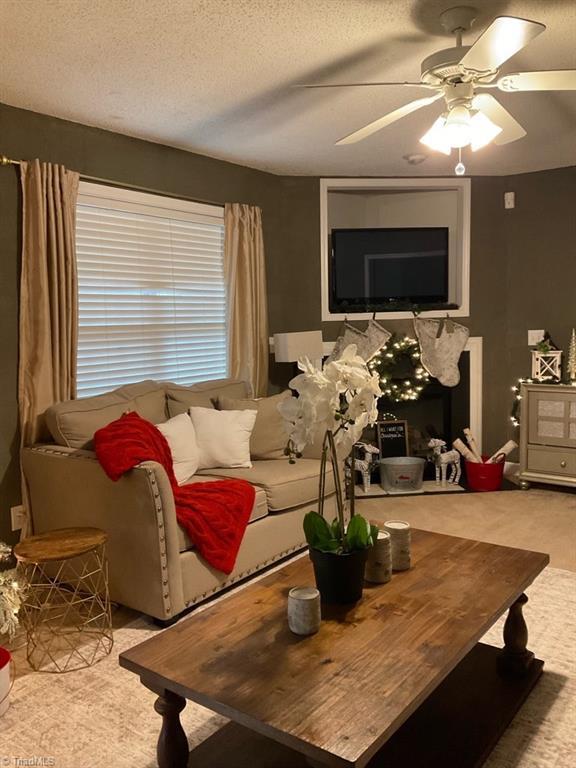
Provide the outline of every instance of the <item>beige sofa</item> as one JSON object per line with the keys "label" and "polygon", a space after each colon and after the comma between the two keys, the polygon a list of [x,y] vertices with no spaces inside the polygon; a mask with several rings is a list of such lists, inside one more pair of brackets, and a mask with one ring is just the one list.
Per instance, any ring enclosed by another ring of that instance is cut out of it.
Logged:
{"label": "beige sofa", "polygon": [[[46,413],[44,418],[55,443],[40,444],[24,450],[23,469],[29,489],[33,524],[36,533],[67,526],[98,526],[108,533],[109,580],[112,599],[163,621],[169,621],[188,608],[303,547],[302,519],[317,499],[319,460],[302,458],[292,465],[284,458],[254,461],[251,469],[208,469],[194,476],[190,482],[221,477],[236,477],[249,480],[256,488],[255,503],[233,572],[228,576],[207,566],[177,522],[172,491],[165,470],[156,462],[143,462],[114,483],[106,476],[91,449],[94,432],[130,410],[157,424],[193,405],[210,407],[218,396],[240,398],[249,396],[245,383],[231,380],[219,380],[186,387],[149,381],[122,387],[110,393],[54,405]],[[329,476],[328,514],[333,510],[333,479]]]}

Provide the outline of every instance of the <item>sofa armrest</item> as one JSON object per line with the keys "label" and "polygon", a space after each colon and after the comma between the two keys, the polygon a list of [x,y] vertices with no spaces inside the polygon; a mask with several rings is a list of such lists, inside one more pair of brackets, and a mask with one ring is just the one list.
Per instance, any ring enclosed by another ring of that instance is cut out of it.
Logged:
{"label": "sofa armrest", "polygon": [[63,527],[96,526],[108,533],[107,550],[111,599],[157,618],[166,619],[179,613],[185,607],[179,554],[177,521],[173,495],[165,470],[157,462],[143,462],[114,483],[107,477],[93,452],[52,445],[39,445],[23,450],[22,465],[29,491],[33,524],[36,533]]}

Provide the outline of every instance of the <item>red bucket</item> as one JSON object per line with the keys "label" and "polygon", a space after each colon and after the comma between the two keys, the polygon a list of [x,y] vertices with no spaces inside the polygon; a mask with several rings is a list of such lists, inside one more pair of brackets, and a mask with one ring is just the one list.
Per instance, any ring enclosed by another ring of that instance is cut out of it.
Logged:
{"label": "red bucket", "polygon": [[[485,463],[477,463],[466,460],[466,472],[468,485],[469,489],[477,492],[496,491],[500,489],[502,484],[504,467],[504,461],[489,464]],[[482,458],[484,462],[490,457],[484,454]]]}

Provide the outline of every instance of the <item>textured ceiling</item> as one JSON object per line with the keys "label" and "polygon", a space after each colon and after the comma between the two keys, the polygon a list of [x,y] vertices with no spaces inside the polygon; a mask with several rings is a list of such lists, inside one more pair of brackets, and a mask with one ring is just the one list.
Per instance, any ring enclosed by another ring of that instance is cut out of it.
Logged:
{"label": "textured ceiling", "polygon": [[[295,83],[367,79],[416,80],[424,57],[453,43],[441,31],[437,15],[457,0],[0,0],[0,102],[229,160],[278,173],[324,175],[430,175],[451,173],[455,160],[426,150],[428,157],[421,165],[409,166],[402,155],[424,151],[418,141],[442,109],[431,105],[358,144],[335,148],[333,141],[407,101],[429,92],[402,88],[311,91],[292,88]],[[465,159],[470,174],[507,174],[576,164],[576,92],[517,94],[498,93],[498,97],[528,131],[528,136],[508,146],[490,146]],[[463,42],[470,43],[497,14],[517,15],[545,23],[549,28],[501,70],[576,68],[576,0],[475,0],[480,12],[473,32]]]}

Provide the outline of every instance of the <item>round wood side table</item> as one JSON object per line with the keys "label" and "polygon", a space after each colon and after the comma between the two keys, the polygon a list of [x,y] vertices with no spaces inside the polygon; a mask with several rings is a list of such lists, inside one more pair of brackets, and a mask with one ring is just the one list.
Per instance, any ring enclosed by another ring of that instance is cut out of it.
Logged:
{"label": "round wood side table", "polygon": [[25,583],[25,596],[21,609],[21,615],[27,638],[27,658],[34,671],[65,672],[89,667],[110,653],[113,643],[110,603],[108,588],[108,571],[105,550],[107,534],[98,528],[83,527],[59,529],[25,539],[15,546],[14,552]]}

